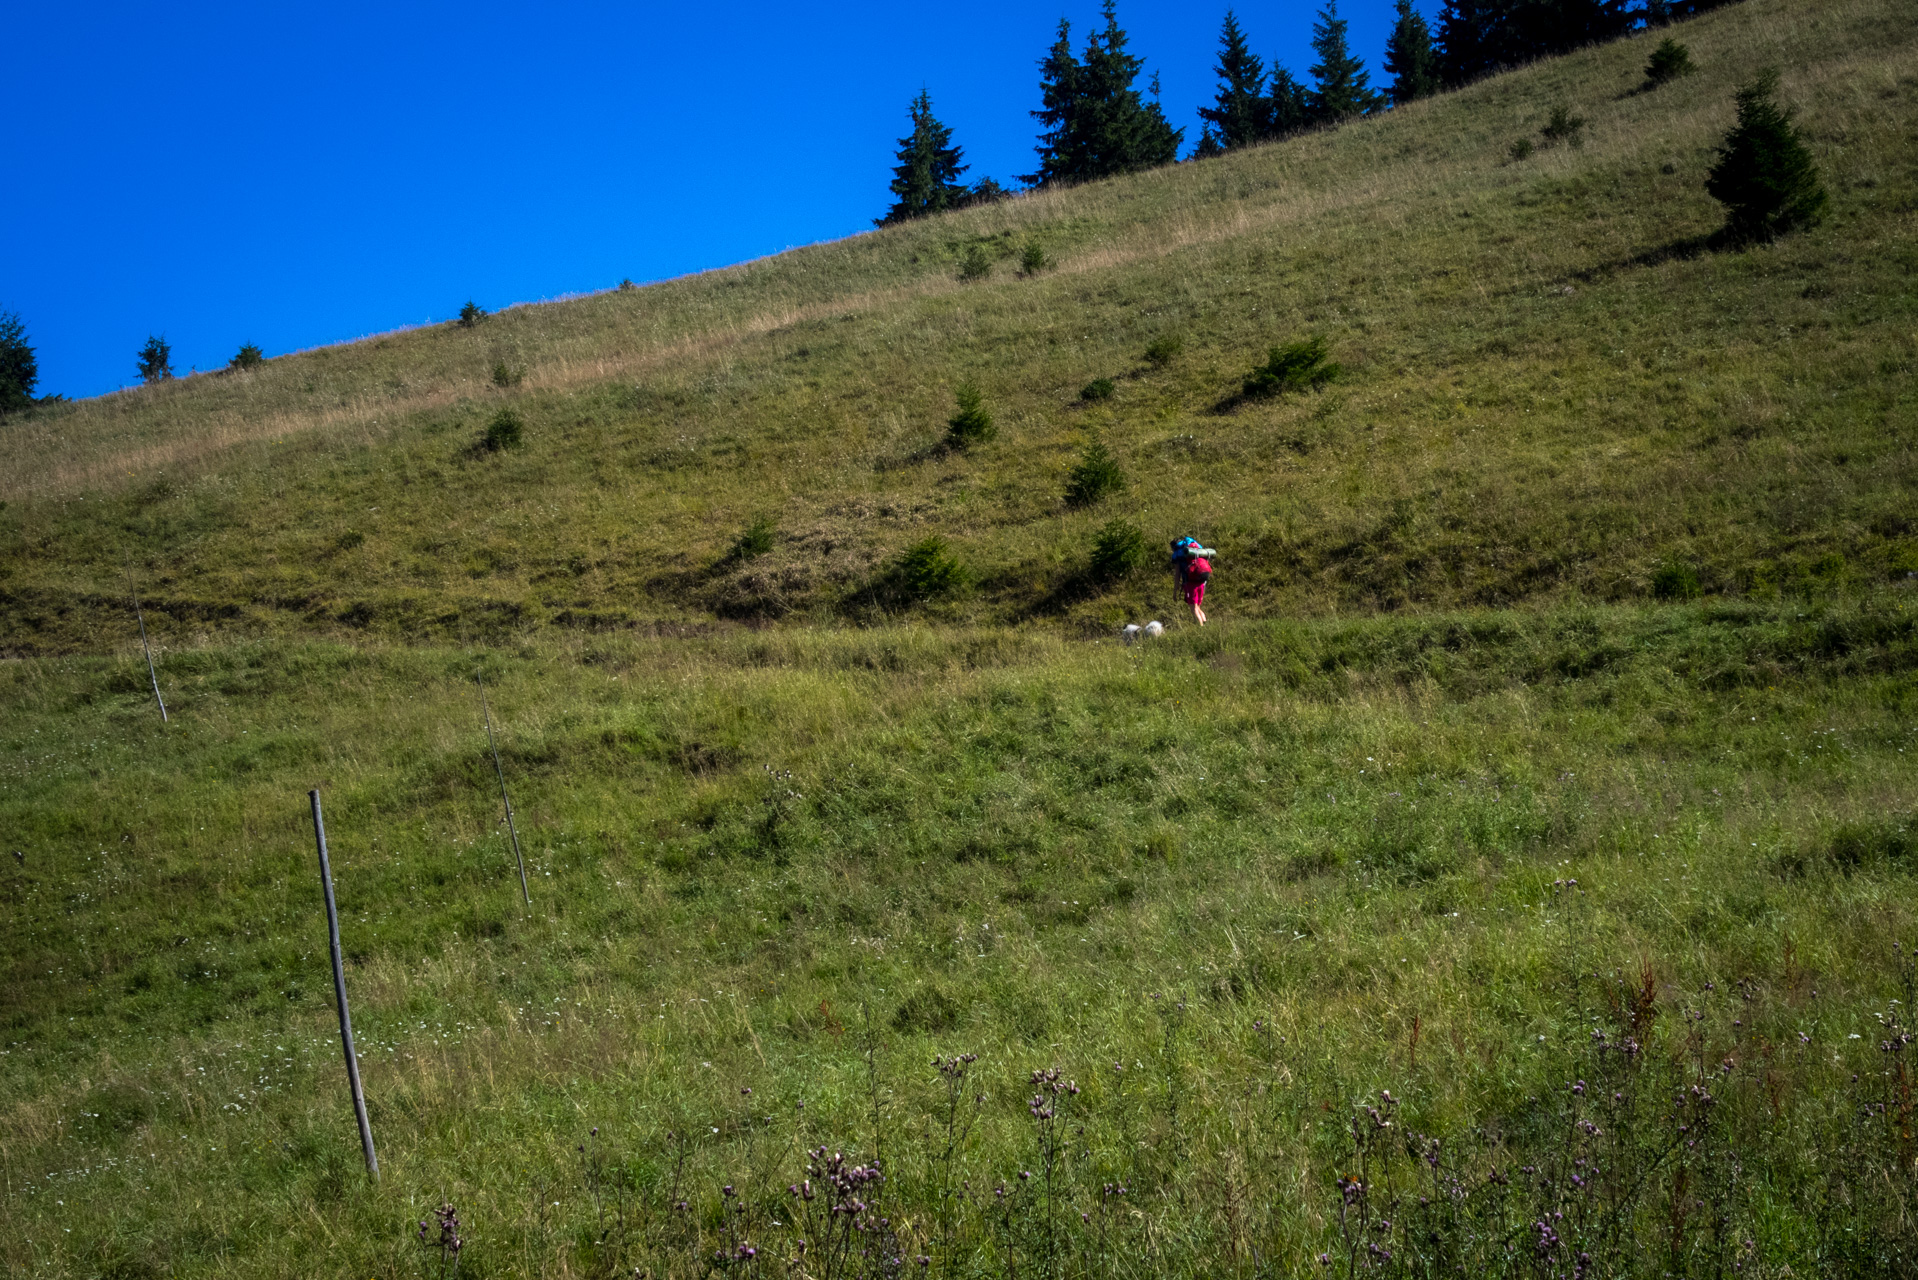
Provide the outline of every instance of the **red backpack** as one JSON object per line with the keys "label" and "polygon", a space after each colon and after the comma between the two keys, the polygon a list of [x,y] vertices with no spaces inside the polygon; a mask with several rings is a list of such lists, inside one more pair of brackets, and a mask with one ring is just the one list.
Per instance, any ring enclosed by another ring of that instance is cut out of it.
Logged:
{"label": "red backpack", "polygon": [[1184,571],[1187,582],[1191,584],[1204,584],[1209,583],[1211,568],[1209,560],[1203,557],[1193,557],[1186,562]]}

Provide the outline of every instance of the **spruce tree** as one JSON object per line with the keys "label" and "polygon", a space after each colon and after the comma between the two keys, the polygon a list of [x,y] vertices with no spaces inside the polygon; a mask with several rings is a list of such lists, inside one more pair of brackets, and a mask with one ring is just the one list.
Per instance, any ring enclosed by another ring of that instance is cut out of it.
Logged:
{"label": "spruce tree", "polygon": [[1126,51],[1127,35],[1117,24],[1114,0],[1104,0],[1105,28],[1089,37],[1081,60],[1072,57],[1069,25],[1062,20],[1056,41],[1042,65],[1042,109],[1032,114],[1046,126],[1037,149],[1041,160],[1039,172],[1023,179],[1031,183],[1085,181],[1170,163],[1175,159],[1183,131],[1169,126],[1159,102],[1156,76],[1152,85],[1153,102],[1147,103],[1132,85],[1144,62]]}
{"label": "spruce tree", "polygon": [[1625,0],[1531,0],[1527,3],[1507,4],[1509,35],[1505,61],[1517,62],[1555,55],[1623,35],[1632,20],[1625,11]]}
{"label": "spruce tree", "polygon": [[1710,171],[1705,189],[1728,208],[1725,233],[1735,241],[1769,239],[1796,228],[1810,226],[1820,219],[1828,200],[1811,153],[1791,121],[1791,113],[1775,100],[1779,72],[1772,68],[1736,93],[1737,121],[1718,150],[1718,159]]}
{"label": "spruce tree", "polygon": [[1429,26],[1408,0],[1397,0],[1397,19],[1386,46],[1384,68],[1394,79],[1389,93],[1394,104],[1403,104],[1433,95],[1439,88],[1437,58]]}
{"label": "spruce tree", "polygon": [[1445,83],[1456,86],[1475,80],[1520,59],[1511,46],[1511,12],[1516,0],[1446,0],[1438,21],[1439,74]]}
{"label": "spruce tree", "polygon": [[1267,101],[1267,119],[1269,135],[1274,138],[1288,137],[1309,128],[1313,121],[1309,96],[1304,86],[1281,64],[1274,61],[1271,77],[1271,91]]}
{"label": "spruce tree", "polygon": [[138,353],[137,371],[143,382],[148,385],[173,379],[174,375],[170,361],[170,346],[162,336],[150,336]]}
{"label": "spruce tree", "polygon": [[1080,116],[1083,69],[1072,51],[1069,21],[1060,19],[1055,40],[1041,64],[1041,108],[1030,114],[1044,126],[1036,149],[1041,161],[1037,173],[1021,176],[1021,181],[1034,186],[1084,178],[1087,165],[1083,152]]}
{"label": "spruce tree", "polygon": [[1198,114],[1209,126],[1200,143],[1200,154],[1206,154],[1206,137],[1212,137],[1218,146],[1227,149],[1244,146],[1270,136],[1271,101],[1264,96],[1264,69],[1262,61],[1251,52],[1234,13],[1228,9],[1221,29],[1219,61],[1214,68],[1219,80],[1214,107],[1199,107]]}
{"label": "spruce tree", "polygon": [[898,160],[889,189],[896,198],[888,213],[876,222],[880,227],[962,206],[970,195],[966,187],[955,180],[968,168],[961,161],[961,149],[951,144],[951,130],[934,117],[929,92],[923,89],[908,109],[913,131],[899,141]]}
{"label": "spruce tree", "polygon": [[1368,77],[1360,60],[1350,54],[1346,36],[1348,23],[1337,16],[1336,0],[1329,0],[1314,25],[1313,47],[1320,60],[1311,70],[1316,85],[1309,98],[1310,113],[1315,123],[1334,123],[1364,113],[1376,107],[1378,96],[1369,88]]}
{"label": "spruce tree", "polygon": [[34,403],[33,391],[38,380],[36,353],[28,341],[23,322],[17,314],[0,312],[0,414],[30,407]]}

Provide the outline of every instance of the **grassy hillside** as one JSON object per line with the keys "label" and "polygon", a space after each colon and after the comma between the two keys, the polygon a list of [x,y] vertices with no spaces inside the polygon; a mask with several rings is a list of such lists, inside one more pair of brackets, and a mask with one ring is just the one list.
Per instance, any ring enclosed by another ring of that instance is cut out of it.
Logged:
{"label": "grassy hillside", "polygon": [[[125,565],[134,565],[168,634],[440,631],[860,613],[874,569],[927,531],[950,539],[982,583],[957,616],[1007,622],[1062,610],[1101,624],[1165,601],[1157,579],[1088,599],[1070,589],[1096,526],[1123,510],[1156,539],[1195,529],[1225,553],[1218,603],[1236,617],[1643,597],[1659,564],[1685,561],[1710,593],[1762,598],[1870,594],[1918,569],[1908,502],[1917,343],[1914,22],[1896,3],[1764,3],[1686,26],[1700,74],[1640,93],[1649,37],[1578,54],[1320,136],[857,237],[647,289],[610,293],[278,359],[261,370],[128,392],[8,428],[14,463],[0,483],[0,618],[12,652],[83,650],[124,627]],[[1833,216],[1815,232],[1747,253],[1700,250],[1722,215],[1701,187],[1737,84],[1775,62],[1833,192]],[[1323,332],[1352,377],[1321,395],[1220,409],[1269,344]],[[1119,454],[1133,487],[1089,511],[1065,507],[1064,472],[1094,434]],[[959,381],[979,383],[1003,428],[994,444],[960,457],[936,450]],[[1563,102],[1589,119],[1585,143],[1507,158]],[[473,450],[485,422],[504,406],[526,419],[526,449],[502,457]],[[778,521],[775,551],[749,564],[723,559],[738,531],[761,515]],[[975,243],[1003,256],[990,280],[961,284],[954,264]],[[1031,241],[1059,265],[1021,279],[1015,255]],[[1157,368],[1141,352],[1164,335],[1184,340],[1182,355]],[[1098,376],[1117,382],[1112,400],[1084,405],[1078,390]],[[525,380],[496,388],[497,364]]]}
{"label": "grassy hillside", "polygon": [[[417,1234],[437,1204],[458,1206],[465,1277],[758,1276],[1909,1276],[1918,1266],[1911,1011],[1918,998],[1918,649],[1912,483],[1918,13],[1890,3],[1752,0],[1681,28],[1700,74],[1638,92],[1648,40],[1581,52],[1323,136],[806,249],[728,271],[327,349],[8,421],[0,551],[0,1264],[17,1276],[449,1276]],[[1737,83],[1775,61],[1833,190],[1829,221],[1772,247],[1718,251],[1701,179]],[[1214,625],[1127,650],[1103,629],[1175,607],[1152,572],[1100,589],[1083,575],[1092,531],[1116,516],[1221,547]],[[383,1179],[364,1177],[342,1075],[305,791],[325,793],[355,1020]],[[1350,378],[1298,399],[1233,404],[1238,382],[1272,342],[1322,331]],[[972,593],[912,606],[873,589],[904,546],[937,532],[975,571]],[[1095,435],[1119,455],[1132,487],[1087,510],[1064,505],[1064,471]],[[533,885],[523,906],[473,681],[483,670]],[[1001,432],[971,453],[936,448],[959,381],[983,388]],[[171,721],[161,725],[124,602],[129,567],[146,601]],[[1561,102],[1590,118],[1585,144],[1508,159]],[[829,1215],[830,1153],[885,1171]],[[502,408],[524,419],[522,450],[474,447]],[[1658,571],[1697,578],[1701,599],[1654,599]],[[956,279],[972,244],[1002,256],[988,281]],[[765,555],[730,552],[759,517],[778,528]],[[1026,279],[1013,263],[1036,240],[1057,265]]]}

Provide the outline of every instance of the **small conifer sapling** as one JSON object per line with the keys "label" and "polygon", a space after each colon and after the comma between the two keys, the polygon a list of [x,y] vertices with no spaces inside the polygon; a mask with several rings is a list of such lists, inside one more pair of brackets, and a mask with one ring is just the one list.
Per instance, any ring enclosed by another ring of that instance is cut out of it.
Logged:
{"label": "small conifer sapling", "polygon": [[503,408],[489,422],[482,436],[481,447],[489,453],[521,448],[523,442],[524,422],[511,408]]}
{"label": "small conifer sapling", "polygon": [[1075,507],[1091,506],[1110,494],[1122,491],[1126,486],[1127,480],[1117,460],[1100,440],[1094,438],[1084,449],[1079,460],[1068,474],[1066,497],[1068,504]]}
{"label": "small conifer sapling", "polygon": [[1267,362],[1255,368],[1244,382],[1243,391],[1248,398],[1263,398],[1319,388],[1343,376],[1342,366],[1327,359],[1328,345],[1325,336],[1316,336],[1269,349]]}
{"label": "small conifer sapling", "polygon": [[254,369],[266,362],[262,348],[256,344],[246,343],[241,346],[229,363],[229,370],[244,371]]}
{"label": "small conifer sapling", "polygon": [[1829,200],[1811,153],[1791,121],[1791,112],[1776,101],[1778,71],[1770,69],[1736,93],[1737,121],[1724,139],[1706,183],[1707,192],[1727,207],[1726,235],[1736,243],[1770,239],[1792,230],[1811,226],[1821,218]]}
{"label": "small conifer sapling", "polygon": [[953,554],[943,538],[933,535],[909,547],[895,564],[893,575],[897,593],[909,601],[924,602],[955,594],[967,586],[972,578],[969,571]]}
{"label": "small conifer sapling", "polygon": [[1548,145],[1555,145],[1560,142],[1565,142],[1576,148],[1583,145],[1583,130],[1587,122],[1585,118],[1574,114],[1568,104],[1557,104],[1552,109],[1547,123],[1539,132]]}
{"label": "small conifer sapling", "polygon": [[990,440],[996,433],[996,426],[992,415],[984,406],[982,392],[970,382],[960,384],[955,390],[956,412],[948,421],[948,441],[953,447],[964,450],[975,444]]}
{"label": "small conifer sapling", "polygon": [[1688,46],[1668,36],[1654,50],[1645,68],[1646,81],[1652,86],[1661,86],[1686,75],[1692,74],[1696,69],[1690,58]]}
{"label": "small conifer sapling", "polygon": [[461,327],[470,329],[476,326],[480,320],[486,317],[487,312],[470,299],[461,308],[456,323]]}
{"label": "small conifer sapling", "polygon": [[967,249],[960,262],[959,278],[963,281],[977,281],[989,277],[992,271],[992,260],[982,245],[974,244]]}
{"label": "small conifer sapling", "polygon": [[1113,519],[1102,527],[1095,536],[1090,557],[1090,572],[1094,580],[1103,583],[1116,582],[1137,570],[1146,560],[1146,545],[1143,533],[1138,527],[1122,519]]}

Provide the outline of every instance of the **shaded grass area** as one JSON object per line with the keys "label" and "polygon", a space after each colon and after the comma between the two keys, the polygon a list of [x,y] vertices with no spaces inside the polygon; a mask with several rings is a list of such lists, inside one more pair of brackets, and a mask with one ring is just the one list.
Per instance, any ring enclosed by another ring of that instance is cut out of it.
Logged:
{"label": "shaded grass area", "polygon": [[[877,620],[904,612],[969,624],[1058,618],[1073,635],[1172,609],[1169,590],[1146,577],[1079,592],[1095,531],[1121,510],[1157,542],[1190,532],[1221,548],[1219,607],[1240,617],[1647,599],[1660,570],[1680,565],[1708,596],[1851,601],[1918,578],[1911,512],[1914,339],[1914,20],[1907,4],[1752,0],[1685,25],[1699,74],[1635,96],[1650,36],[1539,64],[1359,124],[1225,157],[943,217],[637,291],[613,292],[276,360],[257,371],[120,395],[7,427],[21,465],[0,481],[0,645],[22,655],[84,650],[122,626],[129,559],[165,638],[311,634],[438,637],[743,622]],[[1834,205],[1825,226],[1760,249],[1705,252],[1721,213],[1701,187],[1737,85],[1774,62],[1818,156]],[[1274,346],[1321,333],[1349,377],[1338,386],[1214,413]],[[979,585],[955,603],[882,610],[874,586],[905,548],[942,535]],[[1124,497],[1071,506],[1068,471],[1095,435],[1133,482]],[[1507,163],[1509,141],[1567,102],[1590,120],[1588,144]],[[1060,266],[1042,275],[959,284],[954,267],[973,246],[1010,256],[1035,239]],[[955,386],[978,385],[999,436],[966,452],[941,449]],[[474,448],[502,408],[524,421],[522,450]],[[726,551],[761,519],[774,525],[770,550],[746,561]],[[492,382],[499,362],[528,371],[517,387]],[[1080,389],[1103,378],[1114,394],[1086,403]]]}
{"label": "shaded grass area", "polygon": [[[32,1274],[415,1274],[413,1222],[444,1198],[461,1206],[468,1275],[701,1274],[714,1251],[752,1242],[768,1275],[791,1256],[803,1148],[820,1144],[886,1165],[889,1247],[974,1273],[1261,1274],[1345,1254],[1335,1177],[1370,1161],[1364,1210],[1407,1228],[1422,1176],[1401,1142],[1353,1146],[1362,1105],[1396,1107],[1400,1130],[1442,1138],[1462,1185],[1567,1151],[1579,1119],[1613,1132],[1618,1114],[1563,1110],[1571,1081],[1606,1077],[1631,1104],[1631,1144],[1565,1155],[1645,1173],[1637,1200],[1610,1182],[1611,1272],[1833,1266],[1839,1229],[1874,1258],[1901,1247],[1897,1101],[1881,1015],[1897,1029],[1914,939],[1911,751],[1918,750],[1913,618],[1908,608],[1811,610],[1710,605],[1222,626],[1130,650],[1019,630],[903,628],[541,643],[484,652],[262,643],[170,653],[160,671],[176,723],[158,726],[138,657],[43,659],[0,667],[0,824],[24,857],[0,861],[8,1266]],[[341,1080],[304,795],[323,787],[384,1184],[363,1184]],[[534,912],[522,913],[469,677],[484,663],[534,877]],[[1659,1154],[1672,1095],[1704,1078],[1720,1100],[1705,1154]],[[1030,1071],[1056,1066],[1079,1085],[1052,1140],[1027,1107]],[[930,1057],[977,1052],[960,1099],[976,1120],[945,1157],[949,1097]],[[1444,1237],[1501,1258],[1489,1208]],[[1631,1071],[1591,1047],[1594,1028],[1643,1045]],[[1520,1217],[1559,1194],[1531,1181],[1505,1203]],[[1841,1153],[1865,1181],[1828,1204]]]}

